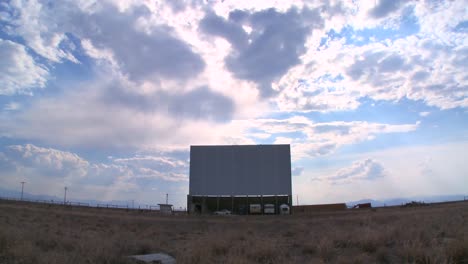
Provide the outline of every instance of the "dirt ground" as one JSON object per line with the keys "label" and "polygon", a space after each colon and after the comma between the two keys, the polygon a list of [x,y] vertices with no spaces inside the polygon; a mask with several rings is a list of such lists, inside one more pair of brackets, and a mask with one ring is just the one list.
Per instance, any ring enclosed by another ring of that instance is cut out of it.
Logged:
{"label": "dirt ground", "polygon": [[109,209],[86,208],[4,201],[0,201],[0,263],[132,263],[126,256],[130,255],[163,252],[174,256],[178,263],[468,263],[468,202],[451,203],[407,208],[396,207],[284,216],[207,216],[175,215],[165,216],[154,213]]}

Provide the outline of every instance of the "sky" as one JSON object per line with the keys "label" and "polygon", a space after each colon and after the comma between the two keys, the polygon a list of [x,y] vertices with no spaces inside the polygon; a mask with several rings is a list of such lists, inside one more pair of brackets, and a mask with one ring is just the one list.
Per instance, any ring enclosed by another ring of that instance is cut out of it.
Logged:
{"label": "sky", "polygon": [[129,200],[148,205],[165,202],[166,192],[174,206],[185,206],[189,182],[189,145],[291,144],[293,195],[303,204],[343,202],[367,198],[379,199],[425,195],[468,194],[468,164],[466,154],[468,147],[468,6],[464,0],[446,1],[367,0],[341,1],[241,1],[194,0],[190,1],[88,0],[38,1],[7,0],[0,2],[0,187],[19,191],[24,180],[27,193],[62,196],[66,185],[68,199]]}

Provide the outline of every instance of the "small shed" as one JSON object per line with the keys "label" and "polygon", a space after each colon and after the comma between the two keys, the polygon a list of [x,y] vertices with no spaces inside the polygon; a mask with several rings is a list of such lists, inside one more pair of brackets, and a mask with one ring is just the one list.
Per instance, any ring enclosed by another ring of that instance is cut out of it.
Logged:
{"label": "small shed", "polygon": [[171,204],[158,204],[160,208],[160,213],[165,214],[172,214],[173,212],[173,207],[172,209],[173,205]]}

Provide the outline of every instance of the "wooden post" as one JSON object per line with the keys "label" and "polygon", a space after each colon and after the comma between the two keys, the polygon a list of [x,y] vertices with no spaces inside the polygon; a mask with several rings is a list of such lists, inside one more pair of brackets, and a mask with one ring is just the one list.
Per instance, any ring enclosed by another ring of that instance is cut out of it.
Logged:
{"label": "wooden post", "polygon": [[277,195],[275,195],[275,214],[279,214],[278,199]]}
{"label": "wooden post", "polygon": [[263,199],[263,195],[260,196],[261,200],[261,209],[263,215],[264,213],[264,208]]}
{"label": "wooden post", "polygon": [[234,197],[235,196],[231,195],[231,213],[234,213]]}

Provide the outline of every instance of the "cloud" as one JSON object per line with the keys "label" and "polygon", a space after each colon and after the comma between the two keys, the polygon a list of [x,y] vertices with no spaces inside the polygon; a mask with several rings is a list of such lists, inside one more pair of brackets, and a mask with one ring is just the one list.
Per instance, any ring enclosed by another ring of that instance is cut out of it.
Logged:
{"label": "cloud", "polygon": [[199,119],[210,120],[220,122],[225,122],[232,118],[235,110],[234,102],[228,97],[212,90],[205,86],[196,88],[186,92],[172,93],[168,91],[158,91],[146,93],[136,92],[138,88],[131,85],[124,88],[118,80],[109,84],[107,89],[103,93],[98,100],[102,100],[102,103],[128,108],[132,110],[136,110],[145,113],[151,113],[155,111],[164,112],[175,118],[188,119]]}
{"label": "cloud", "polygon": [[[147,185],[159,184],[163,182],[183,182],[188,180],[186,159],[182,160],[169,151],[159,156],[149,156],[149,155],[115,159],[107,163],[98,163],[88,161],[74,153],[50,148],[39,147],[31,144],[24,145],[14,145],[4,148],[0,155],[0,182],[6,187],[17,184],[16,179],[23,179],[37,191],[48,194],[50,189],[65,185],[70,186],[78,193],[82,190],[88,190],[98,186],[101,191],[110,192],[117,196],[127,188],[135,189],[143,188]],[[99,193],[88,192],[87,195],[94,197],[99,197]]]}
{"label": "cloud", "polygon": [[[205,68],[205,63],[199,55],[193,52],[190,46],[185,42],[180,40],[171,27],[163,25],[155,25],[145,26],[144,22],[151,17],[151,12],[143,5],[131,5],[124,9],[120,9],[117,3],[103,2],[97,2],[87,6],[80,2],[70,1],[58,2],[51,5],[44,5],[36,1],[31,1],[27,3],[13,2],[8,7],[19,14],[7,22],[12,25],[11,34],[18,35],[24,38],[27,45],[40,55],[55,63],[60,63],[64,59],[79,63],[73,54],[77,52],[76,45],[83,41],[82,46],[87,54],[102,59],[111,57],[115,60],[120,71],[134,81],[173,79],[180,81],[185,81],[199,74]],[[77,43],[71,39],[78,39]],[[99,54],[106,51],[105,55]]]}
{"label": "cloud", "polygon": [[113,159],[114,164],[124,165],[133,171],[137,172],[135,177],[142,179],[162,179],[168,181],[187,181],[188,161],[176,156],[172,153],[166,153],[162,156],[139,155],[128,158]]}
{"label": "cloud", "polygon": [[[464,7],[458,2],[446,2],[439,4],[428,2],[407,2],[389,6],[387,1],[383,1],[375,8],[383,8],[391,13],[378,20],[370,20],[366,17],[373,7],[366,1],[357,1],[352,4],[344,3],[342,15],[347,17],[341,25],[347,29],[341,32],[335,27],[323,32],[325,37],[310,37],[307,51],[302,57],[303,63],[292,68],[279,80],[278,86],[284,88],[275,102],[282,111],[324,112],[357,110],[363,97],[374,100],[398,101],[404,98],[425,103],[430,106],[435,106],[441,109],[448,109],[468,106],[468,100],[462,91],[467,88],[465,64],[461,63],[466,56],[463,42],[465,38],[464,34],[453,29],[467,16],[463,13]],[[397,10],[407,6],[414,24],[408,25],[408,19],[404,19]],[[365,41],[354,43],[358,37],[364,37]],[[375,34],[375,38],[370,38],[365,34]],[[379,34],[384,34],[386,39],[379,39]],[[408,30],[415,30],[408,36]]]}
{"label": "cloud", "polygon": [[432,176],[434,175],[434,171],[431,165],[434,162],[430,156],[429,157],[425,157],[423,161],[418,164],[419,169],[422,176]]}
{"label": "cloud", "polygon": [[405,62],[404,58],[396,54],[390,54],[383,52],[374,52],[370,51],[364,54],[360,54],[360,58],[358,59],[348,68],[347,73],[353,80],[358,80],[364,78],[369,82],[378,83],[377,78],[384,76],[382,74],[389,72],[393,73],[400,70],[405,71],[409,69]]}
{"label": "cloud", "polygon": [[375,7],[370,10],[369,14],[375,18],[380,18],[384,17],[393,12],[397,11],[406,1],[400,0],[380,0]]}
{"label": "cloud", "polygon": [[189,45],[178,38],[173,29],[167,26],[152,25],[148,28],[139,27],[139,21],[149,19],[151,12],[145,7],[132,7],[122,11],[118,10],[115,6],[101,3],[102,7],[91,13],[82,13],[71,17],[69,23],[69,30],[81,38],[89,40],[96,48],[106,48],[112,51],[113,55],[124,74],[128,74],[131,80],[141,81],[146,80],[172,79],[184,81],[196,76],[204,69],[205,64],[201,57],[192,51]]}
{"label": "cloud", "polygon": [[1,116],[0,134],[11,138],[11,131],[15,131],[15,137],[30,139],[37,139],[43,142],[58,144],[65,146],[75,146],[92,147],[99,146],[111,148],[134,147],[138,148],[155,144],[167,146],[181,138],[183,142],[187,143],[187,138],[197,136],[188,130],[192,123],[228,123],[235,111],[234,104],[231,99],[206,87],[201,87],[179,94],[166,91],[138,91],[138,86],[132,85],[122,86],[128,82],[124,80],[109,80],[82,86],[70,90],[56,97],[42,97],[34,101],[26,108],[21,111],[12,112],[10,116]]}
{"label": "cloud", "polygon": [[186,173],[182,173],[168,172],[162,173],[162,172],[147,168],[139,168],[137,178],[142,179],[154,180],[155,179],[162,179],[168,181],[173,181],[177,182],[184,181],[182,182],[188,181],[188,178]]}
{"label": "cloud", "polygon": [[155,165],[159,167],[163,166],[167,168],[183,167],[187,167],[187,166],[186,162],[183,162],[179,160],[176,160],[172,158],[156,156],[144,156],[136,155],[138,156],[127,158],[122,158],[114,159],[113,162],[123,164],[134,164],[146,166],[151,165],[151,166],[155,166]]}
{"label": "cloud", "polygon": [[466,51],[461,48],[456,48],[456,44],[445,43],[427,38],[420,38],[410,37],[405,39],[399,39],[386,45],[379,43],[371,43],[358,47],[350,45],[344,45],[339,41],[322,51],[320,56],[313,59],[309,66],[301,66],[285,75],[280,82],[280,86],[286,87],[276,100],[280,109],[284,111],[302,111],[306,112],[315,111],[323,112],[355,110],[359,107],[361,98],[367,98],[377,101],[398,101],[404,98],[416,101],[421,100],[427,105],[445,109],[468,106],[468,99],[463,92],[468,86],[464,64],[459,66],[459,60],[466,57]]}
{"label": "cloud", "polygon": [[266,119],[244,120],[235,120],[232,125],[242,128],[243,131],[253,130],[259,133],[267,133],[272,134],[275,139],[275,143],[286,143],[291,144],[292,150],[292,159],[297,160],[331,154],[342,146],[347,145],[356,144],[360,142],[371,140],[380,134],[393,133],[404,133],[414,131],[419,127],[419,122],[412,124],[394,124],[374,123],[363,121],[353,121],[315,122],[303,116],[294,116],[286,119]]}
{"label": "cloud", "polygon": [[301,176],[304,170],[304,168],[302,167],[293,167],[291,172],[293,176]]}
{"label": "cloud", "polygon": [[[268,97],[276,93],[272,88],[272,83],[286,73],[291,67],[300,63],[300,57],[305,51],[305,42],[307,37],[311,32],[312,28],[319,28],[323,26],[323,21],[318,10],[304,9],[300,11],[295,8],[291,8],[285,13],[279,12],[274,9],[269,9],[251,13],[245,11],[235,10],[229,13],[229,18],[225,19],[213,13],[208,13],[200,22],[200,28],[204,33],[225,38],[232,46],[232,52],[225,58],[225,65],[237,78],[255,81],[262,97]],[[246,25],[250,29],[248,33],[245,29]]]}
{"label": "cloud", "polygon": [[69,152],[60,151],[55,149],[38,147],[31,144],[24,145],[13,145],[6,148],[4,155],[8,157],[8,159],[13,160],[16,167],[32,169],[32,173],[47,177],[81,177],[85,176],[89,163],[77,155]]}
{"label": "cloud", "polygon": [[14,102],[9,102],[11,103],[6,104],[4,108],[4,110],[9,111],[16,111],[20,109],[21,108],[21,104]]}
{"label": "cloud", "polygon": [[[403,98],[422,101],[429,105],[445,109],[467,106],[468,100],[463,92],[466,87],[465,61],[468,53],[464,47],[464,32],[456,29],[466,20],[463,3],[456,1],[450,1],[438,4],[430,2],[379,1],[375,4],[364,1],[341,2],[336,4],[299,3],[287,2],[275,5],[275,10],[267,3],[228,2],[202,3],[172,3],[168,5],[157,3],[114,2],[60,2],[49,5],[37,1],[11,2],[5,6],[5,32],[12,36],[23,38],[28,47],[51,62],[59,63],[65,60],[77,62],[81,51],[98,60],[110,61],[117,79],[121,75],[143,86],[149,83],[153,90],[190,91],[197,87],[207,87],[230,97],[247,112],[257,103],[252,93],[256,86],[260,95],[272,99],[279,109],[285,111],[346,111],[358,109],[362,98],[397,101]],[[363,46],[353,43],[353,39],[359,38],[359,29],[390,34],[386,40],[370,38]],[[420,31],[411,36],[401,37],[408,26],[399,11],[406,6]],[[379,19],[368,20],[369,15]],[[352,36],[345,36],[348,29]],[[326,45],[321,44],[326,38]]]}
{"label": "cloud", "polygon": [[[64,31],[57,30],[63,23],[60,19],[66,18],[72,8],[59,10],[52,10],[47,8],[57,5],[43,5],[40,1],[33,0],[31,1],[9,1],[9,4],[2,5],[7,15],[4,18],[5,27],[4,28],[5,32],[11,35],[20,36],[25,42],[27,46],[43,57],[54,62],[60,62],[63,60],[78,62],[72,54],[74,48]],[[65,7],[66,5],[60,6]]]}
{"label": "cloud", "polygon": [[380,163],[370,158],[364,160],[355,162],[349,167],[340,169],[334,174],[326,178],[331,182],[334,183],[347,183],[360,180],[373,180],[384,177],[385,173],[384,166]]}
{"label": "cloud", "polygon": [[432,113],[430,112],[421,112],[418,114],[422,117],[426,117],[430,115]]}
{"label": "cloud", "polygon": [[[8,131],[15,131],[15,138],[33,138],[42,142],[58,144],[71,147],[78,146],[82,148],[91,149],[97,146],[104,147],[108,149],[124,149],[129,147],[139,149],[149,149],[157,147],[180,147],[185,148],[192,144],[255,144],[259,137],[271,143],[287,143],[292,145],[292,156],[294,160],[332,154],[340,147],[374,139],[380,134],[393,133],[402,133],[414,131],[419,127],[419,123],[411,124],[390,124],[355,121],[315,122],[303,116],[295,116],[284,119],[264,119],[260,118],[248,119],[235,119],[231,121],[218,122],[207,117],[198,119],[190,117],[185,119],[179,120],[172,118],[178,116],[158,111],[143,111],[118,104],[102,104],[97,97],[88,97],[71,93],[66,101],[53,99],[41,100],[32,106],[28,111],[14,114],[14,122],[10,119],[4,119],[1,128],[4,136],[8,136]],[[155,105],[168,103],[164,101],[154,101]],[[137,100],[130,105],[139,105]]]}
{"label": "cloud", "polygon": [[35,62],[23,45],[7,40],[0,39],[0,57],[2,58],[0,64],[0,95],[28,94],[37,89],[45,87],[49,73],[48,69],[44,66]]}

